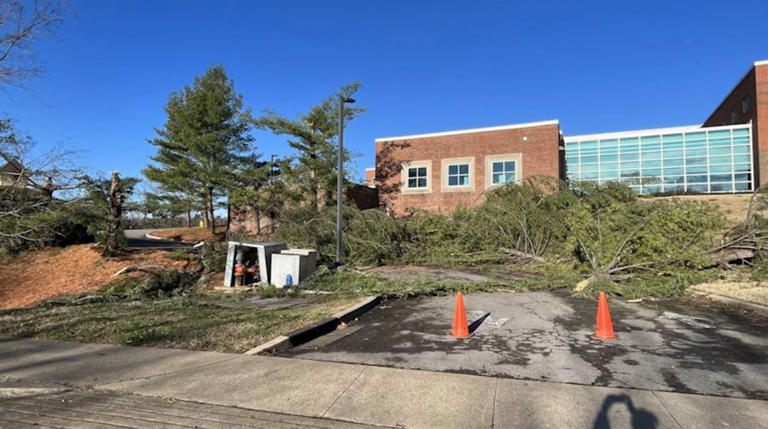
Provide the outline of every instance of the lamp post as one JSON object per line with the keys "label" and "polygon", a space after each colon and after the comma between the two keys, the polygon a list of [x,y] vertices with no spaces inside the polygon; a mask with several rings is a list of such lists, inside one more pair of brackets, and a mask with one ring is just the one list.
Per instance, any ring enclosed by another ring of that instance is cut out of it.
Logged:
{"label": "lamp post", "polygon": [[338,155],[337,178],[337,226],[336,249],[336,266],[339,267],[343,264],[342,260],[343,256],[342,237],[343,220],[342,215],[343,183],[343,158],[344,160],[343,147],[344,117],[344,109],[345,103],[354,103],[355,99],[341,95],[340,94],[339,99],[338,137]]}

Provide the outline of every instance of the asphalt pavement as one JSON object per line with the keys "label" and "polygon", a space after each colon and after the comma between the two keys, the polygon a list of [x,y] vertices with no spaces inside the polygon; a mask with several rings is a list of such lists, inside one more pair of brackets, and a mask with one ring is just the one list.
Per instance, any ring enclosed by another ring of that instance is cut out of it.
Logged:
{"label": "asphalt pavement", "polygon": [[146,234],[155,231],[162,231],[162,229],[135,229],[133,230],[125,230],[125,234],[127,242],[127,247],[130,249],[164,249],[191,248],[190,244],[180,242],[171,240],[159,240],[147,238]]}
{"label": "asphalt pavement", "polygon": [[465,299],[469,322],[479,321],[477,328],[467,340],[457,340],[449,335],[453,318],[455,297],[389,301],[363,315],[349,326],[281,354],[287,357],[403,368],[588,385],[725,396],[743,398],[768,399],[768,319],[714,306],[683,305],[675,301],[635,304],[614,300],[610,306],[617,339],[607,341],[594,338],[596,302],[572,298],[565,293],[536,292],[528,293],[505,292],[467,295]]}

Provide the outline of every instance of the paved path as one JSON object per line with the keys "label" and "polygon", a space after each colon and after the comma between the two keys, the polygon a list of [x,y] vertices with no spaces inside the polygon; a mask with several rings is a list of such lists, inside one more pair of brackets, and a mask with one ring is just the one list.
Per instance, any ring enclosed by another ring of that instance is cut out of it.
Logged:
{"label": "paved path", "polygon": [[170,240],[158,240],[146,238],[145,235],[153,231],[158,231],[163,229],[136,229],[134,230],[125,230],[125,234],[127,241],[127,247],[130,249],[165,249],[184,248],[191,247],[191,245]]}
{"label": "paved path", "polygon": [[[98,404],[101,400],[135,404],[146,400],[146,406],[115,407],[116,418],[131,418],[136,407],[148,418],[160,418],[160,413],[149,398],[165,398],[184,402],[178,405],[201,413],[217,407],[238,407],[243,409],[388,427],[427,428],[593,427],[598,428],[768,428],[768,405],[766,401],[543,382],[294,359],[217,353],[72,343],[46,340],[0,338],[0,377],[32,383],[56,384],[94,390],[95,399],[81,393],[55,393],[77,396],[66,408],[74,413],[104,411]],[[27,399],[1,399],[2,410],[32,404]],[[43,406],[54,406],[48,399],[41,399]],[[208,413],[215,421],[216,414]]]}

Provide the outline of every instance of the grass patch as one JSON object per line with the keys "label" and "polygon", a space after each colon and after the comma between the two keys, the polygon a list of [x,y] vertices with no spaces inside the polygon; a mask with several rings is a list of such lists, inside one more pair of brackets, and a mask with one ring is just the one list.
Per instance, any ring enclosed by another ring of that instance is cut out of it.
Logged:
{"label": "grass patch", "polygon": [[16,336],[89,342],[242,353],[278,335],[284,334],[329,316],[352,303],[353,299],[331,296],[311,297],[307,307],[278,310],[268,310],[237,306],[225,306],[229,302],[242,301],[242,296],[210,296],[174,297],[167,299],[107,302],[69,306],[54,306],[42,305],[37,307],[0,312],[0,334]]}

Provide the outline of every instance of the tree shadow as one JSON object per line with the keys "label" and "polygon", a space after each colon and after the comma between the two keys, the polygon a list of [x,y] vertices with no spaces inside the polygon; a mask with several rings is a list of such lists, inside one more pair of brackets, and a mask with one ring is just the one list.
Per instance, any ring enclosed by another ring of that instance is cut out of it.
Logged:
{"label": "tree shadow", "polygon": [[631,415],[631,427],[634,429],[654,429],[658,427],[658,418],[651,412],[645,409],[635,407],[631,398],[625,394],[619,395],[608,395],[603,402],[602,407],[593,424],[593,429],[610,429],[611,427],[608,415],[610,409],[614,404],[621,403],[625,404]]}
{"label": "tree shadow", "polygon": [[378,193],[380,206],[386,209],[388,213],[394,214],[394,202],[399,194],[401,186],[400,176],[402,168],[402,163],[410,161],[401,157],[397,152],[410,147],[410,143],[406,142],[388,141],[382,143],[376,154],[376,175],[375,180]]}

